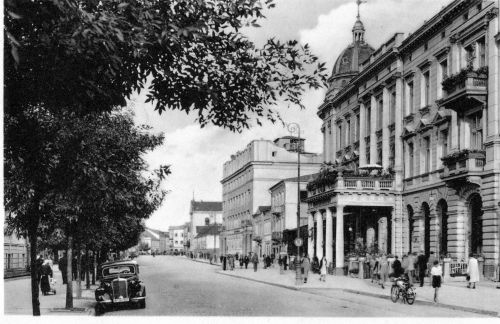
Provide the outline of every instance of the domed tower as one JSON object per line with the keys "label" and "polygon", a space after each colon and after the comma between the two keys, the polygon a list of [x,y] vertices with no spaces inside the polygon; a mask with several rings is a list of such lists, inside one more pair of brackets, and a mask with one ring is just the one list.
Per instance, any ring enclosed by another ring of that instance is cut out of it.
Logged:
{"label": "domed tower", "polygon": [[329,89],[326,96],[327,100],[334,97],[344,86],[348,84],[351,79],[359,73],[359,65],[367,59],[376,50],[364,41],[365,28],[360,18],[359,10],[359,6],[363,1],[357,0],[358,8],[358,12],[357,19],[352,29],[353,40],[342,53],[338,57],[334,66],[331,77],[329,79]]}

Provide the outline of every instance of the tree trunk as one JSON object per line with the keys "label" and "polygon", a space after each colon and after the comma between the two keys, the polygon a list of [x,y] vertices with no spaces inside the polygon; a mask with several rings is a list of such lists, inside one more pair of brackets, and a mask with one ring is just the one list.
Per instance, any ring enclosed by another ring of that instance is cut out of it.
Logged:
{"label": "tree trunk", "polygon": [[72,309],[73,307],[73,281],[72,262],[73,258],[72,254],[73,254],[72,246],[73,242],[73,238],[69,233],[68,238],[67,259],[67,276],[66,299],[66,309]]}
{"label": "tree trunk", "polygon": [[90,289],[90,267],[89,252],[87,247],[85,252],[86,254],[85,262],[86,260],[85,270],[86,284],[86,288],[87,290]]}
{"label": "tree trunk", "polygon": [[96,277],[97,265],[97,258],[95,251],[92,251],[92,260],[93,264],[92,279],[92,285],[95,285],[96,280],[95,275]]}
{"label": "tree trunk", "polygon": [[78,247],[77,252],[78,253],[77,256],[77,294],[76,298],[80,299],[82,298],[81,276],[81,252],[80,247]]}
{"label": "tree trunk", "polygon": [[[37,235],[36,230],[32,230],[28,233],[30,245],[30,263],[31,281],[32,303],[32,308],[33,316],[40,316],[39,288],[38,273],[38,269],[36,265],[37,257]],[[37,226],[33,226],[36,228],[39,226],[37,221]]]}

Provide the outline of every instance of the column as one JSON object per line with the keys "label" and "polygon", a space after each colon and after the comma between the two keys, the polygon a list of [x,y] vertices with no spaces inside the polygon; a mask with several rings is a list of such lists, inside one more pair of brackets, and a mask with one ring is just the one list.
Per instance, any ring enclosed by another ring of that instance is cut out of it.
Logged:
{"label": "column", "polygon": [[360,116],[359,135],[360,133],[359,140],[359,166],[362,166],[367,164],[366,157],[366,144],[365,140],[366,134],[366,107],[364,103],[360,101]]}
{"label": "column", "polygon": [[336,265],[336,275],[344,275],[344,269],[343,271],[344,263],[344,219],[343,212],[344,206],[340,205],[337,205],[336,218],[336,234],[335,238],[336,244],[336,251],[335,255]]}
{"label": "column", "polygon": [[[403,141],[401,137],[402,133],[403,105],[403,81],[401,77],[396,78],[396,96],[395,119],[395,163],[394,168],[396,172],[396,190],[402,190],[403,188]],[[398,66],[403,64],[401,59],[398,59]]]}
{"label": "column", "polygon": [[316,216],[317,229],[316,234],[316,256],[317,256],[319,260],[321,260],[323,256],[323,223],[322,214],[323,213],[319,212],[315,214],[317,215]]}
{"label": "column", "polygon": [[329,162],[329,158],[327,140],[327,131],[326,123],[324,123],[322,128],[321,129],[321,130],[323,134],[323,156],[324,162]]}
{"label": "column", "polygon": [[469,124],[465,121],[465,117],[464,116],[460,116],[458,121],[460,126],[459,129],[459,146],[460,150],[464,149],[469,148],[470,140],[470,129]]}
{"label": "column", "polygon": [[451,49],[451,67],[450,65],[451,71],[451,75],[458,73],[460,70],[460,53],[459,46],[458,42],[457,42],[450,38],[450,42],[452,42]]}
{"label": "column", "polygon": [[333,258],[333,226],[332,228],[333,222],[332,224],[333,219],[332,218],[333,216],[330,208],[326,208],[326,236],[325,240],[326,244],[326,258],[328,262],[332,262]]}
{"label": "column", "polygon": [[333,162],[336,160],[337,142],[337,130],[336,125],[333,120],[333,119],[334,118],[330,119],[328,125],[330,125],[327,136],[330,138],[330,142],[329,140],[330,146],[329,151],[330,157],[330,161]]}
{"label": "column", "polygon": [[376,128],[377,108],[377,104],[375,96],[371,95],[371,105],[370,109],[371,109],[370,129],[370,164],[376,164],[377,160],[377,147]]}
{"label": "column", "polygon": [[390,149],[389,140],[390,134],[388,126],[389,126],[389,112],[390,96],[389,91],[385,86],[383,89],[383,106],[382,137],[382,165],[383,169],[387,169],[389,166],[389,159]]}
{"label": "column", "polygon": [[459,138],[458,123],[458,119],[457,112],[453,110],[451,112],[451,150],[449,151],[457,151],[459,148]]}
{"label": "column", "polygon": [[[500,42],[495,40],[495,35],[500,32],[499,21],[498,15],[495,19],[490,20],[487,33],[488,37],[487,42],[487,60],[489,68],[488,77],[488,101],[487,99],[488,107],[487,120],[488,126],[484,136],[486,141],[486,135],[490,137],[498,136],[500,133],[500,61]],[[483,120],[487,116],[483,114]]]}
{"label": "column", "polygon": [[308,249],[307,253],[309,257],[313,257],[312,256],[314,252],[314,239],[311,235],[314,227],[314,219],[316,212],[313,212],[308,215],[308,235],[309,233],[308,240]]}

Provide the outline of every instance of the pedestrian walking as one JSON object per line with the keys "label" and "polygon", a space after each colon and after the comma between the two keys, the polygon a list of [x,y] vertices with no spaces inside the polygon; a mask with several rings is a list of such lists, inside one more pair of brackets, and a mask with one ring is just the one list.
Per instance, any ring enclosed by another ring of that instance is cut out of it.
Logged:
{"label": "pedestrian walking", "polygon": [[307,255],[303,253],[303,257],[300,263],[301,263],[301,270],[303,275],[304,281],[304,283],[307,283],[308,275],[308,274],[310,270],[310,265],[311,267],[310,261]]}
{"label": "pedestrian walking", "polygon": [[427,267],[427,259],[424,253],[424,251],[420,251],[420,253],[417,258],[417,262],[418,272],[419,277],[420,287],[423,287],[424,284],[425,274]]}
{"label": "pedestrian walking", "polygon": [[319,269],[320,267],[320,281],[321,281],[325,282],[326,280],[327,268],[328,264],[327,260],[325,256],[324,255],[320,262]]}
{"label": "pedestrian walking", "polygon": [[398,258],[398,256],[395,256],[395,259],[392,265],[393,272],[392,273],[390,276],[391,277],[397,278],[403,275],[404,271],[402,267],[402,265]]}
{"label": "pedestrian walking", "polygon": [[257,272],[257,266],[259,262],[259,257],[258,259],[257,253],[253,253],[251,258],[251,262],[253,263],[254,268],[254,272]]}
{"label": "pedestrian walking", "polygon": [[266,264],[267,268],[270,268],[272,263],[272,259],[271,259],[270,255],[267,255],[265,261],[266,259]]}
{"label": "pedestrian walking", "polygon": [[408,275],[410,284],[413,285],[413,283],[415,275],[415,269],[416,257],[416,253],[410,253],[409,251],[408,256]]}
{"label": "pedestrian walking", "polygon": [[244,268],[243,267],[244,261],[244,257],[240,257],[239,259],[240,269]]}
{"label": "pedestrian walking", "polygon": [[311,269],[313,273],[320,273],[320,266],[319,259],[315,255],[312,259],[311,265]]}
{"label": "pedestrian walking", "polygon": [[383,290],[385,287],[384,285],[388,278],[389,266],[387,258],[385,254],[384,253],[380,259],[378,272],[379,274],[379,283],[381,286]]}
{"label": "pedestrian walking", "polygon": [[469,253],[469,258],[467,270],[468,283],[467,288],[471,288],[471,283],[474,290],[476,287],[476,283],[479,282],[479,271],[478,262],[477,260],[472,253]]}
{"label": "pedestrian walking", "polygon": [[248,267],[248,265],[250,261],[250,259],[248,255],[246,255],[244,259],[245,269],[249,268]]}
{"label": "pedestrian walking", "polygon": [[53,274],[52,269],[50,265],[50,261],[49,260],[45,260],[41,268],[41,276],[40,287],[43,295],[47,295],[50,291],[51,290],[50,285],[50,279],[54,278],[53,277]]}
{"label": "pedestrian walking", "polygon": [[78,259],[76,255],[75,255],[72,260],[72,281],[77,280],[78,276],[78,272],[77,267]]}
{"label": "pedestrian walking", "polygon": [[442,268],[439,264],[439,260],[435,260],[431,269],[432,286],[434,289],[434,302],[438,304],[438,293],[440,286],[441,288],[442,276]]}
{"label": "pedestrian walking", "polygon": [[284,271],[286,271],[288,267],[288,259],[287,255],[284,255],[283,257],[283,261]]}
{"label": "pedestrian walking", "polygon": [[58,266],[61,273],[62,277],[63,284],[67,284],[67,256],[65,252],[64,252],[62,257],[59,259],[59,263]]}
{"label": "pedestrian walking", "polygon": [[379,280],[379,275],[378,270],[380,258],[376,255],[372,255],[370,259],[370,263],[371,279],[371,283],[380,281]]}

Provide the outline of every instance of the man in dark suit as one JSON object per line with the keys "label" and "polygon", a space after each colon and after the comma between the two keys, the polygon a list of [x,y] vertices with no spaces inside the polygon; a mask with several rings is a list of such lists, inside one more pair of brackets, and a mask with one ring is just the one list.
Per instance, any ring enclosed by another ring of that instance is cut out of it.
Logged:
{"label": "man in dark suit", "polygon": [[60,271],[62,275],[63,284],[67,284],[67,256],[65,252],[64,252],[62,257],[59,259],[59,263],[58,266]]}
{"label": "man in dark suit", "polygon": [[427,266],[427,258],[422,250],[420,253],[417,259],[418,271],[419,277],[420,287],[423,287],[424,283],[425,274]]}

